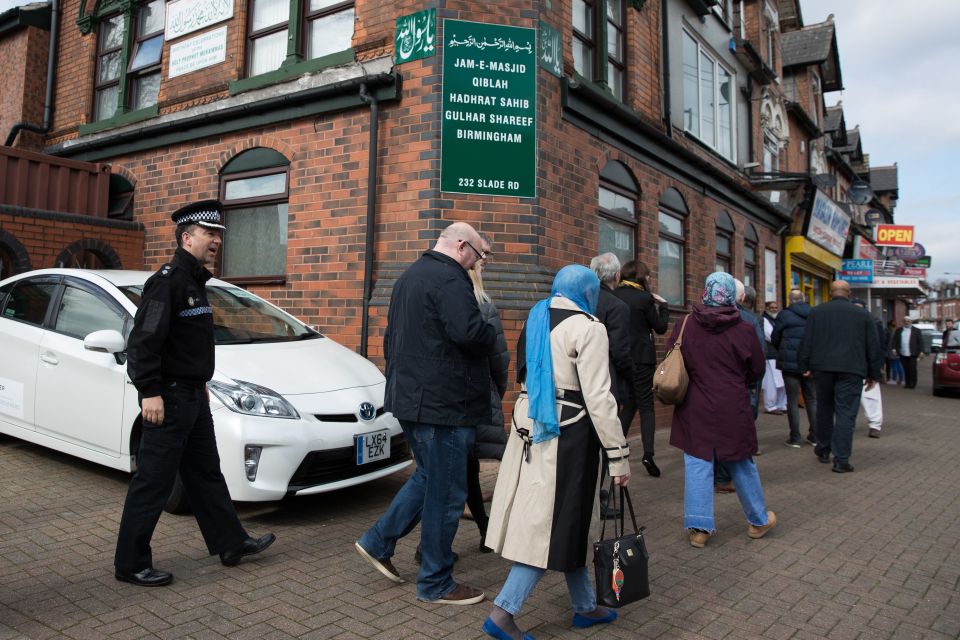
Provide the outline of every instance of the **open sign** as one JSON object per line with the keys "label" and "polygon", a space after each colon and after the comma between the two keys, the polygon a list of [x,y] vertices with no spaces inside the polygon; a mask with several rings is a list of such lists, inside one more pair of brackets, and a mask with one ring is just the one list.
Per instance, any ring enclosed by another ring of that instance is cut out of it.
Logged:
{"label": "open sign", "polygon": [[879,246],[891,246],[912,247],[914,243],[914,226],[902,225],[878,225],[876,244]]}

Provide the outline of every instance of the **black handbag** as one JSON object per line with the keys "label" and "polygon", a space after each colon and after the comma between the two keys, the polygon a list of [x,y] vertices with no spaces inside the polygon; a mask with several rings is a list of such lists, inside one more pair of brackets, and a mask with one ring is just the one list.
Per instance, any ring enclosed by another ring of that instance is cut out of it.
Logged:
{"label": "black handbag", "polygon": [[[594,544],[594,564],[598,604],[608,607],[617,608],[649,596],[648,562],[649,558],[644,539],[644,527],[638,527],[629,493],[625,487],[619,487],[621,506],[618,525],[617,518],[614,518],[614,536],[610,539],[604,539],[606,521],[604,519],[599,539]],[[633,533],[627,533],[624,528],[624,506],[628,507],[633,527]],[[609,491],[610,509],[616,509],[616,502],[612,477]]]}

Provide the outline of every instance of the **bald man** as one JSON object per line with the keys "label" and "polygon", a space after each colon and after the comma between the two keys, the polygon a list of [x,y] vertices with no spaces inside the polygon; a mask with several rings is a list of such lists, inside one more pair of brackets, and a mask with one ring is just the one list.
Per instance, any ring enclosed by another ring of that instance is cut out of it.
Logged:
{"label": "bald man", "polygon": [[853,304],[850,299],[850,286],[846,281],[838,280],[831,284],[831,300],[814,308],[809,314],[798,356],[801,370],[814,377],[817,401],[815,452],[820,462],[828,464],[833,453],[833,472],[848,473],[855,469],[849,462],[852,451],[853,432],[863,389],[872,390],[881,376],[882,353],[872,317],[866,310]]}
{"label": "bald man", "polygon": [[384,340],[386,367],[385,410],[391,412],[399,421],[417,464],[415,472],[398,492],[386,512],[354,545],[358,553],[386,578],[396,583],[405,582],[391,561],[397,541],[421,522],[421,561],[417,584],[417,599],[428,602],[459,605],[475,604],[485,599],[482,590],[453,581],[454,554],[451,547],[467,495],[466,469],[468,454],[474,447],[476,425],[491,423],[489,355],[494,352],[497,336],[494,327],[483,320],[468,273],[484,257],[483,240],[470,224],[454,223],[444,229],[432,250],[428,250],[399,277],[393,288]]}

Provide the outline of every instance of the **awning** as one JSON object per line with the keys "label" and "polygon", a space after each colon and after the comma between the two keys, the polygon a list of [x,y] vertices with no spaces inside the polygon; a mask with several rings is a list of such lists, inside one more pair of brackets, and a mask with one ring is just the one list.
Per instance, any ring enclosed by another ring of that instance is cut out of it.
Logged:
{"label": "awning", "polygon": [[922,297],[926,295],[920,284],[920,278],[904,276],[874,276],[873,283],[852,285],[853,289],[870,289],[871,294],[889,298],[912,298]]}

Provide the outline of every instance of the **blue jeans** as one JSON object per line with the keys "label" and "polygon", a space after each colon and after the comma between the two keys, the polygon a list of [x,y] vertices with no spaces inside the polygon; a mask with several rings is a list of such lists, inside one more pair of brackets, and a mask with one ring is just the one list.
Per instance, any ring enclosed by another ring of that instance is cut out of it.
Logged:
{"label": "blue jeans", "polygon": [[[515,616],[517,615],[533,589],[547,570],[519,563],[514,563],[508,576],[499,594],[495,600],[495,605]],[[582,567],[573,571],[564,573],[574,613],[587,613],[596,610],[596,598],[594,589],[589,577],[587,567]]]}
{"label": "blue jeans", "polygon": [[[714,469],[714,462],[700,459],[684,453],[685,471],[684,494],[684,527],[688,529],[696,528],[712,533],[716,531],[714,516],[714,493],[713,489]],[[723,464],[732,477],[737,489],[737,494],[749,523],[758,526],[767,524],[767,516],[763,490],[754,460],[750,458],[745,460],[731,461],[724,461]]]}
{"label": "blue jeans", "polygon": [[818,454],[832,451],[836,463],[847,463],[851,454],[854,429],[864,385],[864,378],[854,374],[817,371],[814,375],[817,399],[817,413],[816,448]]}
{"label": "blue jeans", "polygon": [[398,492],[385,513],[359,540],[360,545],[371,555],[379,559],[389,559],[395,552],[396,542],[416,527],[421,521],[421,561],[417,584],[417,598],[423,600],[437,600],[456,587],[452,574],[454,564],[452,546],[467,495],[466,476],[467,453],[474,448],[475,428],[433,425],[404,421],[399,421],[416,460],[416,470]]}

